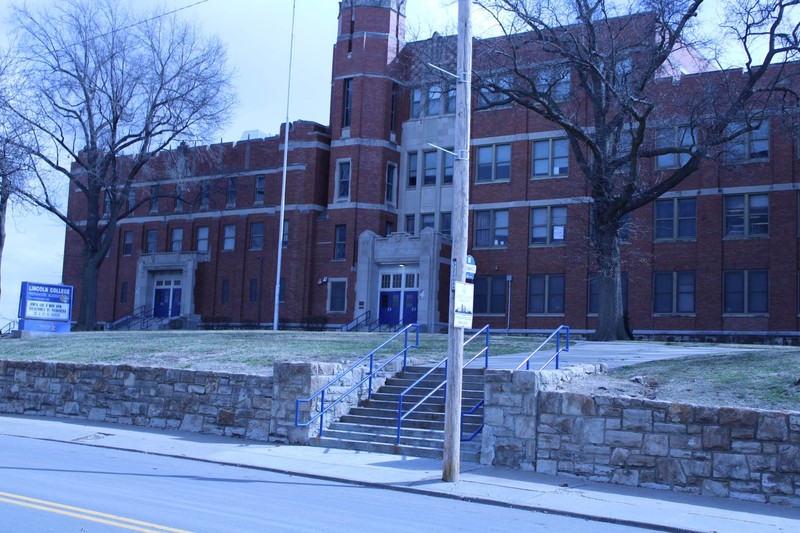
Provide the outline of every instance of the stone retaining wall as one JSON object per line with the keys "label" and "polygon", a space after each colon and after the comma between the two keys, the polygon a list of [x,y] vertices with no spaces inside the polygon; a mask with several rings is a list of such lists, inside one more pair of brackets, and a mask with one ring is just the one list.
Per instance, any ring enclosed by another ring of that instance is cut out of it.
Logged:
{"label": "stone retaining wall", "polygon": [[800,506],[800,413],[733,408],[719,408],[624,397],[594,396],[551,390],[558,382],[571,379],[586,369],[557,376],[544,372],[487,371],[485,414],[486,422],[481,460],[485,463],[530,469],[542,473],[574,476],[605,482]]}
{"label": "stone retaining wall", "polygon": [[[145,367],[14,361],[0,361],[0,413],[71,418],[163,429],[171,429],[271,441],[286,441],[305,445],[318,434],[320,425],[316,422],[306,427],[295,427],[296,399],[308,397],[344,370],[341,364],[283,362],[275,365],[274,377]],[[368,366],[360,366],[344,376],[326,392],[326,406],[337,399],[368,373]],[[325,416],[325,426],[346,412],[354,405],[366,398],[368,383],[364,383]],[[320,399],[301,404],[301,423],[320,411]],[[392,365],[373,377],[373,391],[381,386],[388,375],[400,370],[398,365]]]}

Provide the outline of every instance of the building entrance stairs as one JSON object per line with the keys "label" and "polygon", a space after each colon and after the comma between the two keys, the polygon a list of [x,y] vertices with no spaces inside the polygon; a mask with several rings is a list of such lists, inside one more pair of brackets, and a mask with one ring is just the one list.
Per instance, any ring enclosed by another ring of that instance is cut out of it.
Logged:
{"label": "building entrance stairs", "polygon": [[[398,402],[401,394],[431,368],[420,366],[409,366],[385,383],[369,400],[351,410],[324,430],[323,436],[314,440],[315,445],[333,448],[388,453],[420,457],[441,458],[443,454],[445,410],[444,390],[440,389],[418,407],[402,422],[400,444],[397,443]],[[466,413],[484,399],[484,369],[468,369],[463,370],[462,412]],[[444,380],[444,369],[440,368],[434,371],[403,397],[403,413],[406,413]],[[483,425],[483,406],[471,413],[463,416],[462,435],[470,436]],[[478,462],[480,451],[480,434],[470,442],[461,442],[461,461]]]}

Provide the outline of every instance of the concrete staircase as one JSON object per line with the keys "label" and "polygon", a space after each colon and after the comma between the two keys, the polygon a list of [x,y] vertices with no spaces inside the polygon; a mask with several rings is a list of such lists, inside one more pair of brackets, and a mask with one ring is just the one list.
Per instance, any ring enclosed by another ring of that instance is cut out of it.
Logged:
{"label": "concrete staircase", "polygon": [[[398,399],[401,392],[428,371],[430,367],[416,367],[408,366],[406,370],[391,378],[364,404],[354,408],[324,431],[323,436],[315,441],[318,446],[436,458],[442,458],[444,430],[444,399],[442,389],[438,391],[403,421],[400,444],[396,444]],[[468,411],[484,398],[484,380],[483,369],[466,369],[464,373],[462,397],[462,410]],[[437,369],[404,397],[403,412],[405,413],[444,379],[444,369]],[[472,442],[461,442],[461,460],[475,462],[479,460],[481,437],[479,433]],[[483,406],[464,418],[463,434],[469,435],[480,427],[483,422]]]}

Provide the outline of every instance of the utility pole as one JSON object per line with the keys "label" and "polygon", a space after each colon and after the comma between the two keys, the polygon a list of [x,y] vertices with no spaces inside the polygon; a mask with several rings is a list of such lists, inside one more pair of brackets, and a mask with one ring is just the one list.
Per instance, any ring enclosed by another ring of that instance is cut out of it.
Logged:
{"label": "utility pole", "polygon": [[454,198],[452,229],[452,242],[447,374],[443,461],[443,480],[449,482],[458,481],[460,472],[460,427],[463,380],[463,352],[464,328],[454,326],[455,308],[455,282],[465,282],[465,269],[468,235],[469,173],[472,54],[472,33],[470,7],[470,0],[458,0],[457,60],[456,113],[455,127]]}

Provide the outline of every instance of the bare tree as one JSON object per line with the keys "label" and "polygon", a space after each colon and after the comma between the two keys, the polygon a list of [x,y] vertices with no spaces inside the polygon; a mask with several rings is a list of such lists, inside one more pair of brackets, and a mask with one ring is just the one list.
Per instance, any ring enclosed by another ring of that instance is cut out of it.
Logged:
{"label": "bare tree", "polygon": [[[60,218],[83,242],[82,268],[77,329],[93,329],[96,325],[97,288],[99,269],[113,241],[118,222],[133,211],[128,203],[130,189],[149,160],[176,140],[207,139],[223,125],[235,100],[231,90],[225,47],[218,39],[205,37],[194,27],[170,15],[128,13],[117,0],[65,0],[36,13],[25,7],[14,7],[12,20],[16,29],[15,54],[20,63],[14,79],[18,86],[6,105],[32,132],[24,147],[36,163],[36,188],[25,193],[27,200]],[[66,184],[81,195],[66,209],[58,193]]]}
{"label": "bare tree", "polygon": [[[797,66],[786,62],[797,57],[800,28],[797,15],[798,0],[739,0],[728,4],[727,22],[720,26],[741,49],[746,61],[743,67],[726,70],[700,53],[712,51],[698,36],[696,18],[704,0],[634,0],[629,3],[600,0],[474,0],[495,17],[505,36],[482,41],[476,49],[476,82],[489,97],[488,105],[516,104],[533,111],[564,131],[592,202],[589,244],[596,260],[599,277],[600,305],[596,339],[603,340],[627,338],[622,306],[620,232],[627,214],[657,199],[697,171],[703,161],[718,157],[727,143],[759,128],[766,115],[785,106],[796,106]],[[654,159],[674,157],[677,164],[665,170],[652,171]],[[658,137],[658,127],[673,132]],[[703,75],[683,78],[684,73],[699,73]]]}

